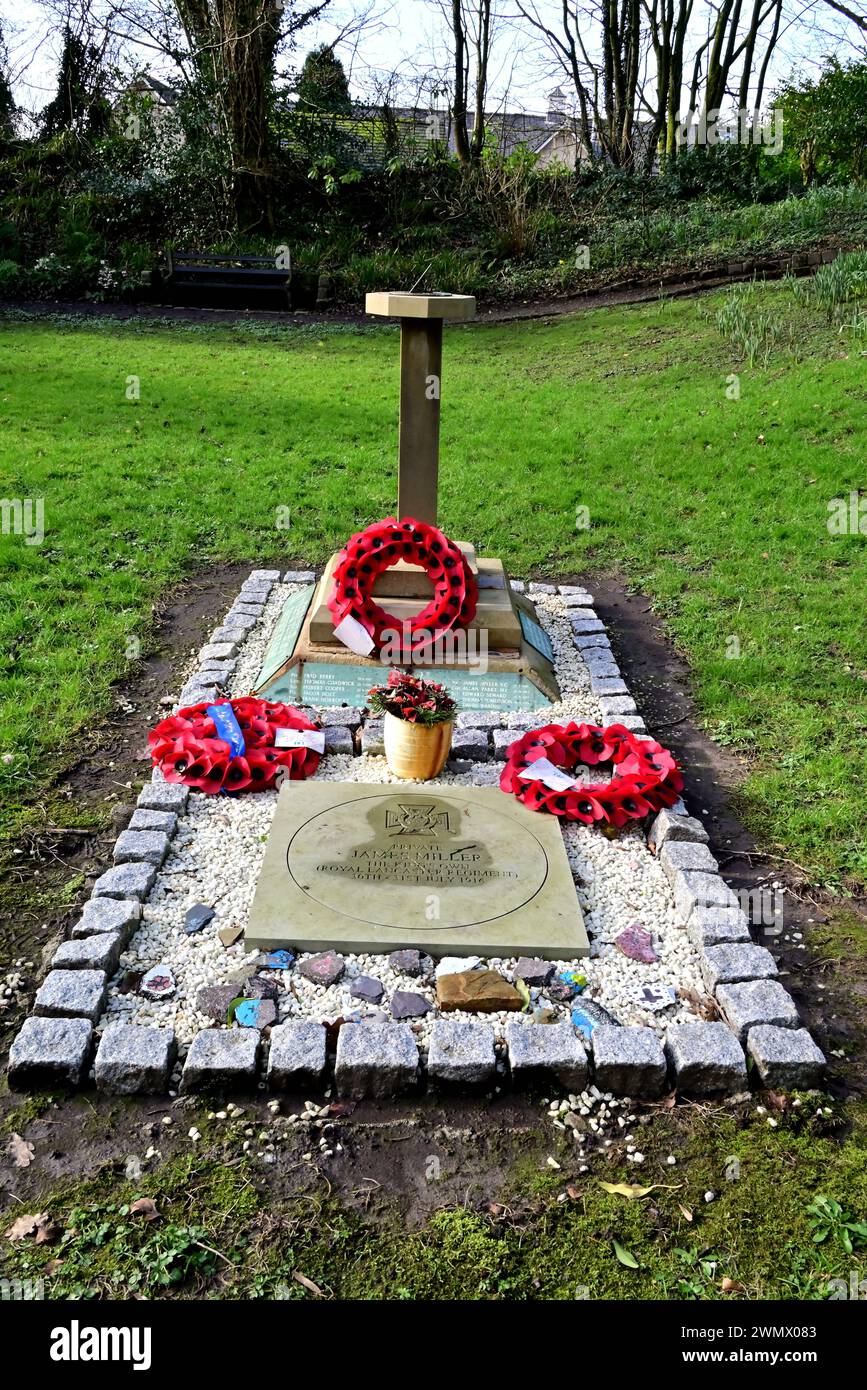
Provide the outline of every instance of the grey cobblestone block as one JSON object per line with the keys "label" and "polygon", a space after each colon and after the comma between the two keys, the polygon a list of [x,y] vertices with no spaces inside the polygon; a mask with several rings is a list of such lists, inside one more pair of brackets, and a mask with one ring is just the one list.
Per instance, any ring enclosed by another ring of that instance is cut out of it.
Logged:
{"label": "grey cobblestone block", "polygon": [[557,593],[557,586],[546,582],[531,581],[526,588],[529,595],[545,595]]}
{"label": "grey cobblestone block", "polygon": [[252,584],[254,583],[271,585],[276,582],[279,582],[281,577],[281,571],[272,569],[258,569],[253,571],[252,570],[244,584]]}
{"label": "grey cobblestone block", "polygon": [[256,1067],[261,1036],[256,1028],[245,1029],[206,1029],[199,1032],[193,1040],[185,1061],[180,1086],[182,1093],[212,1088],[252,1090],[256,1082]]}
{"label": "grey cobblestone block", "polygon": [[596,633],[604,631],[604,625],[592,609],[576,609],[568,613],[571,628],[574,635],[581,636],[591,633]]}
{"label": "grey cobblestone block", "polygon": [[506,1026],[506,1042],[513,1081],[517,1084],[527,1081],[544,1080],[552,1076],[571,1091],[585,1088],[588,1074],[587,1056],[581,1041],[569,1023],[542,1025],[525,1025],[509,1022]]}
{"label": "grey cobblestone block", "polygon": [[776,962],[768,949],[749,943],[724,943],[705,948],[700,959],[700,966],[704,982],[709,991],[713,992],[722,984],[775,977],[778,973]]}
{"label": "grey cobblestone block", "polygon": [[313,570],[289,570],[284,573],[283,578],[283,583],[290,583],[309,584],[315,582],[317,573]]}
{"label": "grey cobblestone block", "polygon": [[111,976],[117,968],[120,952],[125,942],[121,932],[101,932],[90,936],[70,939],[60,944],[51,961],[52,969],[78,970],[85,969],[101,970]]}
{"label": "grey cobblestone block", "polygon": [[228,641],[210,642],[206,643],[200,650],[198,654],[198,659],[201,664],[217,661],[222,661],[237,657],[240,643],[235,640],[226,640]]}
{"label": "grey cobblestone block", "polygon": [[513,592],[518,593],[524,593],[526,589],[525,581],[509,578],[508,583]]}
{"label": "grey cobblestone block", "polygon": [[705,843],[682,839],[666,841],[658,852],[659,861],[668,880],[672,884],[678,872],[699,872],[709,874],[718,873],[718,864]]}
{"label": "grey cobblestone block", "polygon": [[739,907],[695,908],[689,918],[686,930],[690,941],[699,949],[728,942],[750,943],[749,925],[745,915]]}
{"label": "grey cobblestone block", "polygon": [[18,1090],[43,1088],[58,1084],[79,1086],[85,1078],[92,1045],[93,1030],[90,1022],[83,1018],[60,1018],[32,1016],[27,1018],[11,1045],[8,1062],[8,1079],[10,1088]]}
{"label": "grey cobblestone block", "polygon": [[211,633],[210,640],[211,645],[227,643],[241,645],[246,639],[251,626],[255,625],[255,620],[248,626],[240,621],[224,622]]}
{"label": "grey cobblestone block", "polygon": [[[256,626],[259,619],[257,614],[245,613],[236,609],[228,611],[220,625],[220,629],[235,629],[246,634]],[[223,639],[212,635],[211,641],[231,640],[231,638]]]}
{"label": "grey cobblestone block", "polygon": [[140,1026],[119,1022],[108,1025],[104,1031],[98,1048],[95,1063],[95,1081],[98,1089],[113,1094],[159,1094],[167,1090],[176,1052],[175,1036],[173,1030]]}
{"label": "grey cobblestone block", "polygon": [[683,923],[688,923],[691,913],[698,907],[740,907],[737,897],[719,875],[688,871],[678,871],[672,881],[677,919]]}
{"label": "grey cobblestone block", "polygon": [[642,735],[648,733],[642,717],[635,715],[622,715],[611,721],[621,724],[631,732],[637,735]]}
{"label": "grey cobblestone block", "polygon": [[173,835],[177,828],[178,818],[176,813],[169,811],[161,811],[137,807],[132,816],[127,829],[134,831],[160,831],[169,836]]}
{"label": "grey cobblestone block", "polygon": [[499,712],[461,711],[457,714],[456,727],[460,729],[470,728],[490,731],[501,727],[503,723],[503,716]]}
{"label": "grey cobblestone block", "polygon": [[637,714],[637,707],[633,698],[628,695],[615,695],[600,698],[599,705],[603,722],[619,722],[624,716]]}
{"label": "grey cobblestone block", "polygon": [[651,824],[648,834],[648,844],[651,850],[659,854],[663,847],[671,842],[691,842],[707,844],[709,839],[708,833],[698,819],[688,816],[676,815],[672,809],[664,808],[657,815]]}
{"label": "grey cobblestone block", "polygon": [[220,684],[206,680],[202,681],[194,679],[184,685],[178,695],[177,706],[182,707],[215,702],[220,696]]}
{"label": "grey cobblestone block", "polygon": [[793,1029],[763,1025],[750,1028],[746,1049],[753,1058],[763,1085],[773,1089],[811,1089],[821,1085],[827,1060],[806,1029]]}
{"label": "grey cobblestone block", "polygon": [[433,1024],[430,1038],[428,1058],[428,1077],[434,1084],[475,1087],[488,1084],[494,1077],[496,1060],[493,1026],[487,1023],[449,1019],[437,1019]]}
{"label": "grey cobblestone block", "polygon": [[588,650],[611,650],[611,644],[608,635],[602,630],[573,636],[574,646],[583,653]]}
{"label": "grey cobblestone block", "polygon": [[215,683],[222,687],[229,679],[237,665],[236,660],[204,663],[199,667],[196,678],[204,683]]}
{"label": "grey cobblestone block", "polygon": [[267,1082],[271,1089],[302,1089],[317,1086],[321,1083],[326,1069],[326,1033],[323,1025],[311,1020],[293,1019],[272,1028],[267,1069]]}
{"label": "grey cobblestone block", "polygon": [[370,720],[363,725],[361,736],[361,753],[373,756],[384,756],[384,726],[382,720]]}
{"label": "grey cobblestone block", "polygon": [[607,677],[598,676],[590,671],[590,681],[591,693],[595,695],[603,695],[624,694],[628,693],[628,688],[624,680],[619,677]]}
{"label": "grey cobblestone block", "polygon": [[165,858],[170,844],[169,836],[165,832],[157,831],[143,831],[128,829],[121,833],[115,843],[113,851],[113,858],[116,864],[135,862],[145,862],[159,867]]}
{"label": "grey cobblestone block", "polygon": [[513,712],[508,715],[504,723],[508,728],[518,734],[537,728],[550,721],[547,711],[536,711]]}
{"label": "grey cobblestone block", "polygon": [[666,1086],[667,1067],[665,1055],[658,1035],[649,1027],[597,1025],[592,1032],[593,1067],[596,1085],[602,1090],[622,1096],[637,1097],[657,1097]]}
{"label": "grey cobblestone block", "polygon": [[268,601],[273,585],[257,583],[251,583],[247,580],[239,592],[238,601],[250,601],[260,603],[264,605]]}
{"label": "grey cobblestone block", "polygon": [[567,584],[558,586],[558,591],[560,595],[566,598],[571,598],[582,597],[588,600],[588,606],[592,606],[593,597],[584,586]]}
{"label": "grey cobblestone block", "polygon": [[[619,667],[611,658],[603,661],[585,663],[591,678],[591,685],[594,681],[622,679]],[[588,652],[581,653],[584,658],[588,657]]]}
{"label": "grey cobblestone block", "polygon": [[506,761],[508,750],[514,742],[518,741],[521,736],[521,731],[512,729],[494,729],[492,734],[493,746],[493,758],[497,761]]}
{"label": "grey cobblestone block", "polygon": [[234,615],[245,615],[258,619],[264,611],[265,604],[261,602],[245,601],[240,598],[232,605],[227,614],[227,619],[231,619]]}
{"label": "grey cobblestone block", "polygon": [[180,815],[186,810],[189,797],[189,788],[182,785],[164,782],[152,782],[144,785],[138,797],[137,806],[148,809],[165,810],[173,811]]}
{"label": "grey cobblestone block", "polygon": [[141,917],[141,903],[134,899],[118,899],[103,897],[90,899],[84,906],[81,917],[72,929],[72,938],[76,939],[104,933],[119,934],[124,945],[139,924]]}
{"label": "grey cobblestone block", "polygon": [[156,868],[147,862],[132,862],[117,865],[100,876],[93,885],[92,896],[97,897],[107,897],[123,899],[130,898],[144,899],[156,880]]}
{"label": "grey cobblestone block", "polygon": [[354,730],[360,727],[362,719],[360,708],[346,706],[321,710],[319,714],[319,721],[323,728],[334,727],[340,727]]}
{"label": "grey cobblestone block", "polygon": [[747,1082],[746,1065],[742,1049],[733,1033],[724,1023],[701,1022],[673,1025],[667,1030],[665,1052],[672,1070],[677,1089],[691,1095],[731,1094],[745,1089]]}
{"label": "grey cobblestone block", "polygon": [[[487,731],[482,729],[462,728],[456,728],[453,733],[450,756],[475,761],[486,761],[490,756],[491,752],[489,744]],[[515,737],[519,736],[516,730]]]}
{"label": "grey cobblestone block", "polygon": [[582,659],[589,670],[596,670],[601,667],[616,666],[616,661],[610,645],[598,645],[582,648]]}
{"label": "grey cobblestone block", "polygon": [[394,1023],[361,1022],[343,1024],[338,1034],[335,1070],[335,1085],[339,1095],[358,1099],[366,1097],[386,1098],[413,1088],[418,1081],[418,1049],[410,1024]]}
{"label": "grey cobblestone block", "polygon": [[758,1025],[770,1025],[789,1028],[799,1028],[801,1021],[797,1008],[790,994],[777,980],[755,980],[721,985],[716,994],[716,999],[726,1021],[741,1042],[745,1042],[751,1028]]}
{"label": "grey cobblestone block", "polygon": [[52,969],[41,984],[35,998],[33,1011],[36,1015],[59,1018],[83,1017],[95,1023],[104,1009],[106,998],[106,976],[104,971],[92,969]]}
{"label": "grey cobblestone block", "polygon": [[353,754],[355,749],[351,729],[337,726],[330,726],[323,729],[326,753],[339,754]]}

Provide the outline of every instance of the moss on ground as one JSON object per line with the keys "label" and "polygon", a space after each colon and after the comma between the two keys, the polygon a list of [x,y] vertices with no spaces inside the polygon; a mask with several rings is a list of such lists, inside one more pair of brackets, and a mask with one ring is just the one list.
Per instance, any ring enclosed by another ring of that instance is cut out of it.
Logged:
{"label": "moss on ground", "polygon": [[[266,1170],[224,1134],[204,1133],[201,1145],[132,1182],[109,1164],[89,1178],[62,1185],[39,1203],[62,1231],[53,1245],[3,1241],[0,1269],[6,1277],[46,1277],[48,1298],[129,1296],[232,1299],[315,1298],[310,1282],[326,1296],[344,1299],[524,1300],[725,1298],[722,1279],[733,1280],[736,1298],[822,1299],[832,1277],[847,1280],[863,1255],[847,1253],[838,1229],[816,1245],[808,1208],[819,1194],[837,1200],[852,1219],[867,1215],[867,1106],[859,1102],[818,1115],[816,1097],[804,1097],[801,1106],[762,1115],[753,1104],[742,1110],[695,1106],[660,1112],[640,1132],[646,1163],[640,1168],[600,1156],[592,1173],[577,1173],[574,1158],[564,1148],[555,1172],[544,1157],[556,1149],[553,1139],[541,1149],[534,1165],[523,1156],[491,1202],[433,1210],[421,1227],[409,1230],[401,1202],[386,1195],[362,1212],[351,1197],[320,1185],[307,1194],[279,1195],[279,1181],[303,1171],[300,1163]],[[630,1200],[601,1188],[600,1179],[659,1185],[644,1198]],[[156,1220],[131,1208],[143,1196],[156,1204]]]}

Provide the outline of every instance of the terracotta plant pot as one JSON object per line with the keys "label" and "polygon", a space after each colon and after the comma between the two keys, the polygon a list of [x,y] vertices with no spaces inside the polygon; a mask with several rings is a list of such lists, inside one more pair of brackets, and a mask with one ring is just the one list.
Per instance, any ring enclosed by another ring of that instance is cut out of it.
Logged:
{"label": "terracotta plant pot", "polygon": [[384,741],[386,760],[391,771],[402,779],[427,780],[438,776],[445,764],[450,750],[454,723],[449,721],[427,726],[399,719],[389,713],[384,714]]}

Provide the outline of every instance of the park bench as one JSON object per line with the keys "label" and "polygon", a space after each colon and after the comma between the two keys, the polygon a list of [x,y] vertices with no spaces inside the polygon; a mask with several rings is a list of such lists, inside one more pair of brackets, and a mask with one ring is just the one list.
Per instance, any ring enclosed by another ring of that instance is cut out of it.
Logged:
{"label": "park bench", "polygon": [[[284,296],[286,309],[292,310],[291,269],[288,264],[278,265],[275,256],[259,255],[237,255],[233,253],[208,253],[169,249],[166,254],[167,268],[166,280],[174,304],[183,303],[190,295],[209,294],[229,291],[256,294],[268,293]],[[288,252],[282,251],[281,261],[289,262]]]}

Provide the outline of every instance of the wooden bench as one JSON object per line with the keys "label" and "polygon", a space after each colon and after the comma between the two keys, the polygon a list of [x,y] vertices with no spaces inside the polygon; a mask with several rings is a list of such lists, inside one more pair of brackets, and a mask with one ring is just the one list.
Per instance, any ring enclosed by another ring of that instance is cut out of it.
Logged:
{"label": "wooden bench", "polygon": [[[292,310],[291,278],[291,266],[277,266],[275,257],[226,253],[204,253],[169,249],[166,254],[167,268],[166,280],[174,303],[183,302],[183,294],[217,291],[248,291],[256,294],[275,293],[285,296],[286,309]],[[287,252],[281,252],[281,260],[290,260]]]}

